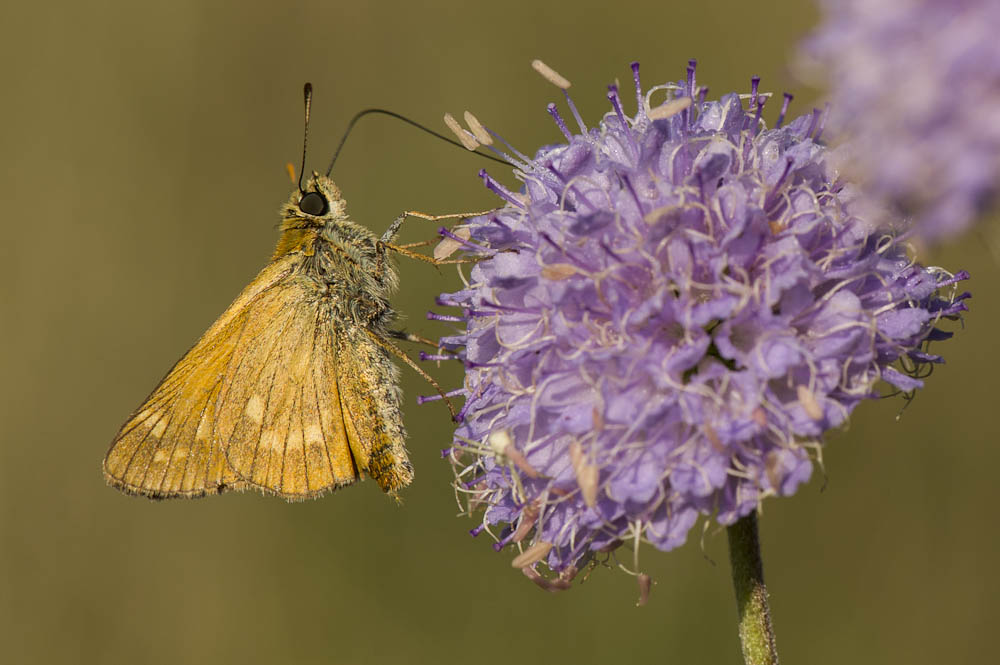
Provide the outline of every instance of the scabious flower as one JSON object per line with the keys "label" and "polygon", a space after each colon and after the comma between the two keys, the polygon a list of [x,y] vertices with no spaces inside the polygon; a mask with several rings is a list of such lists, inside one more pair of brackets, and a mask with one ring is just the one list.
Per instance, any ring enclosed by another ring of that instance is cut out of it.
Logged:
{"label": "scabious flower", "polygon": [[927,239],[938,240],[965,230],[1000,191],[1000,12],[1000,1],[988,0],[823,0],[824,18],[819,28],[805,43],[804,51],[818,66],[819,80],[829,85],[833,102],[830,123],[851,137],[853,148],[849,158],[854,177],[884,206],[901,212]]}
{"label": "scabious flower", "polygon": [[[613,110],[587,129],[567,93],[566,100],[580,130],[572,133],[554,103],[547,108],[566,140],[527,157],[508,146],[504,154],[525,186],[516,194],[481,172],[487,186],[506,202],[497,212],[474,218],[445,241],[478,258],[462,291],[441,295],[438,304],[458,308],[457,314],[429,314],[460,329],[439,343],[465,362],[464,403],[452,447],[445,451],[456,471],[456,489],[471,510],[484,509],[474,536],[486,529],[496,537],[495,549],[516,546],[515,566],[546,588],[559,589],[595,554],[642,541],[666,551],[682,544],[700,514],[730,525],[772,495],[790,495],[809,478],[825,431],[842,424],[858,402],[876,397],[879,379],[907,394],[920,386],[927,369],[942,358],[929,352],[926,343],[951,336],[936,327],[942,318],[954,318],[966,308],[955,284],[968,276],[915,264],[897,238],[875,231],[854,212],[855,194],[828,165],[829,150],[821,144],[819,112],[784,123],[787,94],[775,129],[767,129],[761,117],[766,99],[754,78],[750,94],[705,101],[707,89],[696,86],[694,60],[684,81],[641,91],[638,63],[633,64],[637,113],[628,118],[615,85],[607,93]],[[500,138],[467,114],[473,132],[461,132],[468,144]],[[569,82],[536,63],[564,91]],[[558,576],[547,578],[536,568],[541,561]]]}

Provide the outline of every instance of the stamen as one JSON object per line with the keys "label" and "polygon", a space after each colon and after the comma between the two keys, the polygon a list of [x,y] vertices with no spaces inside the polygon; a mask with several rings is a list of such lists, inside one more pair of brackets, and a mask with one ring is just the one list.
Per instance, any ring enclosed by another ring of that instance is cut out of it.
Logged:
{"label": "stamen", "polygon": [[524,508],[521,512],[517,527],[513,535],[513,542],[521,542],[531,532],[540,514],[540,510],[537,499]]}
{"label": "stamen", "polygon": [[559,112],[555,103],[549,103],[546,108],[555,121],[558,127],[568,141],[572,141],[572,135],[568,129]]}
{"label": "stamen", "polygon": [[485,524],[481,524],[471,529],[467,532],[473,537],[477,537],[479,535],[483,532],[485,528]]}
{"label": "stamen", "polygon": [[488,146],[492,144],[493,140],[489,133],[485,129],[475,116],[470,111],[464,111],[464,118],[466,123],[469,127],[478,142],[483,145]]}
{"label": "stamen", "polygon": [[687,71],[687,83],[689,94],[689,96],[695,97],[694,96],[696,88],[695,87],[696,80],[695,75],[697,63],[697,59],[691,59],[688,64]]}
{"label": "stamen", "polygon": [[639,62],[631,62],[631,67],[633,74],[633,78],[635,87],[637,103],[637,115],[644,113],[644,97],[642,93],[639,72]]}
{"label": "stamen", "polygon": [[491,432],[488,438],[488,443],[496,456],[503,456],[507,447],[513,445],[512,438],[508,429],[501,429]]}
{"label": "stamen", "polygon": [[422,351],[417,355],[421,361],[439,361],[458,360],[459,356],[448,354],[429,354]]}
{"label": "stamen", "polygon": [[571,277],[579,273],[578,269],[574,265],[563,263],[549,264],[541,269],[541,274],[544,278],[555,281],[560,281]]}
{"label": "stamen", "polygon": [[[439,261],[445,259],[450,256],[464,245],[465,241],[469,240],[471,236],[471,231],[467,226],[456,229],[454,233],[449,232],[445,238],[439,243],[435,247],[432,253],[433,258]],[[439,302],[438,304],[448,304]]]}
{"label": "stamen", "polygon": [[498,183],[493,178],[489,176],[485,169],[482,169],[478,174],[484,181],[485,186],[501,198],[505,200],[513,206],[523,209],[524,207],[523,202],[517,198],[514,194]]}
{"label": "stamen", "polygon": [[[644,215],[643,205],[636,192],[631,182],[631,180],[628,176],[623,174],[621,177],[637,206],[640,215]],[[634,146],[638,152],[638,146],[634,145]]]}
{"label": "stamen", "polygon": [[758,134],[761,124],[762,111],[768,99],[767,97],[760,97],[757,104],[757,108],[753,122],[753,126],[751,136],[755,136]]}
{"label": "stamen", "polygon": [[612,84],[608,86],[608,90],[607,97],[612,104],[613,107],[619,120],[622,124],[623,129],[627,131],[629,126],[625,118],[624,113],[619,98],[617,85]]}
{"label": "stamen", "polygon": [[483,476],[478,476],[470,480],[461,482],[460,485],[465,489],[474,489],[482,480]]}
{"label": "stamen", "polygon": [[644,572],[637,575],[637,580],[639,592],[639,598],[637,602],[637,606],[644,606],[647,604],[650,594],[652,581],[650,576]]}
{"label": "stamen", "polygon": [[475,139],[468,131],[464,130],[454,117],[449,113],[444,114],[444,121],[446,125],[455,135],[467,150],[474,151],[478,148],[479,144]]}
{"label": "stamen", "polygon": [[575,441],[569,445],[570,460],[576,476],[577,483],[580,488],[584,503],[589,507],[595,507],[597,500],[599,470],[596,465],[587,461],[579,441]]}
{"label": "stamen", "polygon": [[641,151],[639,147],[635,136],[630,126],[625,117],[618,93],[618,89],[617,85],[613,84],[608,86],[608,91],[607,96],[613,107],[622,126],[622,130],[626,133],[626,137],[636,156],[638,158]]}
{"label": "stamen", "polygon": [[531,168],[534,164],[533,160],[518,150],[497,133],[490,130],[486,129],[489,135],[502,143],[516,157],[512,157],[491,145],[487,147],[495,154],[499,156],[510,164],[524,171],[529,172],[535,170]]}
{"label": "stamen", "polygon": [[786,160],[786,166],[782,174],[776,182],[771,190],[765,198],[763,209],[770,214],[770,210],[778,198],[778,193],[782,187],[790,172],[794,163],[794,159],[789,156]]}
{"label": "stamen", "polygon": [[493,549],[497,552],[499,552],[512,540],[513,528],[508,525],[501,530],[499,542],[493,544]]}
{"label": "stamen", "polygon": [[505,452],[506,457],[512,462],[524,473],[531,478],[539,478],[542,474],[531,465],[524,454],[514,446],[512,444]]}
{"label": "stamen", "polygon": [[554,85],[564,90],[568,89],[572,85],[569,81],[539,59],[534,59],[531,64],[534,69],[544,78]]}
{"label": "stamen", "polygon": [[825,127],[825,123],[828,117],[830,108],[830,103],[828,102],[825,106],[820,119],[818,129],[817,127],[816,133],[813,139],[814,142],[819,142],[820,138]]}
{"label": "stamen", "polygon": [[823,419],[824,413],[822,408],[813,392],[805,385],[799,385],[796,390],[798,399],[808,417],[815,421],[819,421]]}
{"label": "stamen", "polygon": [[670,100],[651,110],[648,115],[650,120],[661,120],[670,118],[688,108],[692,105],[692,97],[681,97]]}
{"label": "stamen", "polygon": [[587,135],[589,131],[573,101],[572,100],[567,90],[563,90],[565,99],[579,127],[582,134]]}
{"label": "stamen", "polygon": [[808,129],[803,137],[810,138],[817,129],[821,113],[820,109],[814,108],[812,112],[812,119]]}
{"label": "stamen", "polygon": [[784,99],[775,127],[776,129],[781,127],[783,123],[788,109],[791,102],[794,98],[792,94],[785,92],[783,95]]}
{"label": "stamen", "polygon": [[[971,279],[971,274],[966,270],[957,271],[950,279],[939,281],[936,286],[941,287],[948,286],[966,280]],[[964,296],[967,294],[961,294]]]}
{"label": "stamen", "polygon": [[511,565],[515,568],[524,568],[540,561],[547,556],[553,547],[552,543],[539,541],[528,548],[512,560]]}
{"label": "stamen", "polygon": [[560,591],[570,589],[572,586],[568,580],[559,579],[553,580],[548,580],[543,577],[535,570],[531,567],[525,567],[520,569],[525,576],[543,590],[554,593]]}
{"label": "stamen", "polygon": [[751,96],[749,106],[750,109],[753,109],[757,102],[758,96],[758,90],[761,77],[756,75],[751,78]]}
{"label": "stamen", "polygon": [[449,315],[439,314],[432,311],[428,311],[426,316],[428,320],[440,321],[447,322],[463,322],[466,320],[464,317],[460,317]]}
{"label": "stamen", "polygon": [[445,227],[440,227],[437,233],[447,240],[459,243],[461,247],[479,252],[490,253],[494,251],[489,247],[470,242],[471,232],[467,227],[456,229],[457,233],[453,233]]}

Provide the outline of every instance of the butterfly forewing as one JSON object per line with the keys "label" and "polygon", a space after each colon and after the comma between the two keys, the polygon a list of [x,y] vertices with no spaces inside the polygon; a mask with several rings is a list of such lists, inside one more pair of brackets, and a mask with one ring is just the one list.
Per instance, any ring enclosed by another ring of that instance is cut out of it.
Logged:
{"label": "butterfly forewing", "polygon": [[227,375],[246,336],[248,322],[274,301],[267,295],[293,270],[293,260],[280,260],[267,266],[180,361],[172,369],[118,433],[104,461],[104,473],[110,483],[126,491],[156,498],[191,497],[240,487],[242,483],[229,467],[215,434],[216,406]]}

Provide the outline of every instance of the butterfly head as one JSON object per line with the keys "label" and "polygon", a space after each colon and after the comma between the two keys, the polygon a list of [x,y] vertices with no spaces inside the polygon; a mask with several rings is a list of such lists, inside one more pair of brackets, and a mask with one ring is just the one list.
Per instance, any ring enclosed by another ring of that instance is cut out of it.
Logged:
{"label": "butterfly head", "polygon": [[299,228],[322,227],[330,221],[346,217],[346,205],[337,186],[330,178],[314,172],[303,188],[293,191],[282,212],[285,228]]}

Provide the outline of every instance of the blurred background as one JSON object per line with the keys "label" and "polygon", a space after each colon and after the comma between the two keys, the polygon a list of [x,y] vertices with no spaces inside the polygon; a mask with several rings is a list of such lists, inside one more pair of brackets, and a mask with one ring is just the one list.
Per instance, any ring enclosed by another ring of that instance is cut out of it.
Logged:
{"label": "blurred background", "polygon": [[[580,662],[737,663],[736,613],[723,530],[694,528],[687,545],[671,553],[643,550],[641,564],[656,582],[649,605],[637,609],[634,578],[602,568],[569,591],[552,596],[535,587],[483,538],[469,538],[470,519],[457,518],[449,469],[438,453],[450,441],[449,419],[441,403],[417,407],[414,398],[431,390],[404,368],[409,449],[418,475],[398,507],[370,481],[304,505],[248,494],[155,503],[106,488],[99,465],[118,426],[267,260],[276,240],[277,209],[291,190],[284,164],[300,160],[302,83],[316,86],[309,168],[323,169],[349,117],[364,106],[384,106],[440,128],[442,113],[470,110],[526,152],[560,138],[544,107],[559,94],[528,67],[538,56],[572,81],[575,101],[591,123],[607,110],[606,83],[629,80],[629,62],[640,60],[645,85],[681,78],[688,57],[699,58],[699,80],[715,94],[747,88],[750,75],[760,74],[764,90],[797,92],[793,109],[805,114],[822,93],[797,83],[785,63],[818,15],[809,3],[781,0],[764,6],[735,0],[704,3],[510,2],[478,5],[454,2],[53,2],[42,13],[26,2],[5,7],[0,42],[4,94],[0,114],[4,235],[0,249],[3,373],[0,421],[0,660],[12,663],[291,663]],[[901,399],[861,405],[849,429],[830,438],[825,469],[793,498],[766,503],[760,526],[779,649],[785,662],[980,663],[995,651],[995,599],[1000,593],[1000,537],[989,507],[997,500],[996,327],[1000,322],[997,265],[981,232],[929,256],[930,263],[972,271],[973,309],[956,339],[936,347],[949,358],[900,418]],[[504,169],[378,116],[359,125],[333,171],[355,218],[380,234],[404,208],[442,213],[496,206],[475,173],[484,166],[510,184]],[[423,317],[437,293],[457,287],[456,272],[402,261],[403,287],[396,301],[415,332],[439,334]],[[403,237],[410,242],[433,236],[434,225],[413,221]],[[442,369],[436,374],[453,386],[459,376]]]}

